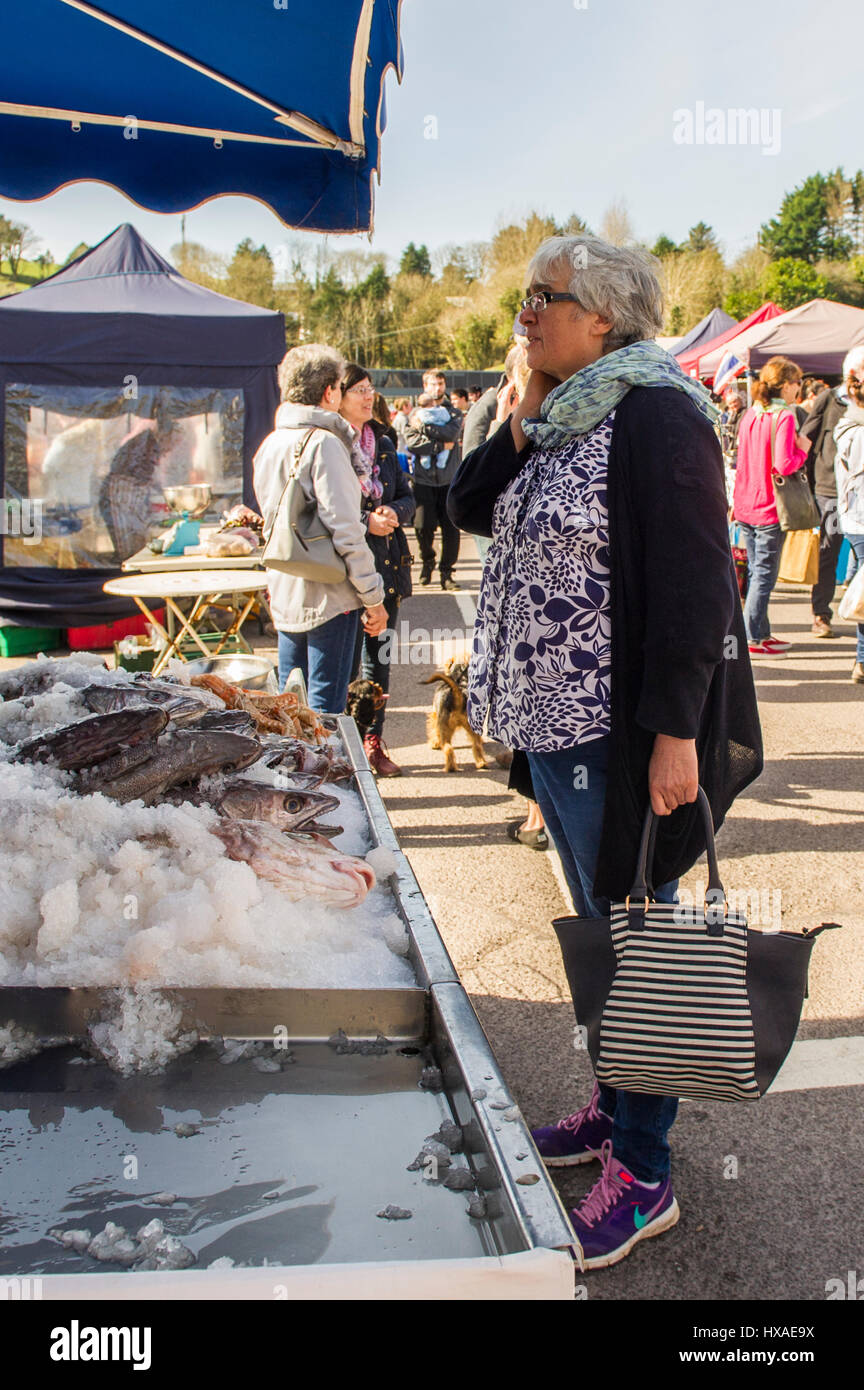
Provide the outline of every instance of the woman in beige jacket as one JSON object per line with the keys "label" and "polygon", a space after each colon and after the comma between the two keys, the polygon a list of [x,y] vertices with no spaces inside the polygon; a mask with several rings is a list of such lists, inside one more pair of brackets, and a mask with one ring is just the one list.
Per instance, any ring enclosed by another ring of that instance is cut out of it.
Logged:
{"label": "woman in beige jacket", "polygon": [[279,368],[281,400],[272,433],[262,442],[253,462],[254,488],[264,520],[264,533],[269,536],[297,449],[300,453],[298,479],[306,496],[314,503],[347,570],[346,578],[335,584],[322,584],[272,570],[268,572],[271,608],[277,632],[280,688],[294,667],[301,669],[306,679],[310,705],[321,712],[340,713],[345,709],[360,619],[369,635],[378,635],[386,626],[383,582],[375,567],[361,518],[361,488],[350,457],[355,432],[338,413],[345,362],[332,348],[311,344],[289,350]]}

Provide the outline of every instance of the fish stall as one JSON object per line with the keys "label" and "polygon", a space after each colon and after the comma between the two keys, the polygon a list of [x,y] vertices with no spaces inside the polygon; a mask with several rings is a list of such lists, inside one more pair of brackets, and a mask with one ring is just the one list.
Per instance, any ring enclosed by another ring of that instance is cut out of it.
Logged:
{"label": "fish stall", "polygon": [[174,662],[163,677],[107,669],[99,657],[77,654],[0,673],[0,863],[4,900],[0,931],[0,1154],[5,1175],[0,1224],[0,1279],[38,1284],[38,1297],[61,1299],[572,1298],[582,1252],[389,822],[353,721],[317,716],[297,693],[256,692]]}

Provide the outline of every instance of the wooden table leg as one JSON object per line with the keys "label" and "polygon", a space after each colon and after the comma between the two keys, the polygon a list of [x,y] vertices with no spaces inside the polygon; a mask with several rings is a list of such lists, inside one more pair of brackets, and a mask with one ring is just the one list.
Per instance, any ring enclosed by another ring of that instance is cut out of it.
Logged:
{"label": "wooden table leg", "polygon": [[[213,654],[218,655],[230,637],[237,636],[243,641],[241,630],[244,623],[256,601],[256,596],[254,591],[250,596],[242,611],[235,616],[235,620],[224,635]],[[235,612],[237,607],[235,594]]]}

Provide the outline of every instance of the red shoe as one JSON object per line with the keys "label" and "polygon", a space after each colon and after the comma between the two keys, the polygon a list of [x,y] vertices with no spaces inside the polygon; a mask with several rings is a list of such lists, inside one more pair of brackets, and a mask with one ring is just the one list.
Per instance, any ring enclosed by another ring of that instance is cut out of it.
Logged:
{"label": "red shoe", "polygon": [[761,645],[771,649],[778,654],[782,654],[789,650],[792,644],[781,639],[777,638],[773,637],[764,638]]}
{"label": "red shoe", "polygon": [[379,736],[370,733],[365,736],[363,744],[369,763],[376,776],[386,777],[402,776],[402,770],[389,757]]}

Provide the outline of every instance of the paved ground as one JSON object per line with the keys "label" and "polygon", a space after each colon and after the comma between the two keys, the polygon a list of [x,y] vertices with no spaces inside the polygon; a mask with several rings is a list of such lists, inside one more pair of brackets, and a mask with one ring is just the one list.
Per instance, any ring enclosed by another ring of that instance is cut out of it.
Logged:
{"label": "paved ground", "polygon": [[[586,1276],[592,1299],[824,1299],[826,1280],[864,1272],[864,788],[864,689],[848,680],[854,658],[851,625],[839,625],[839,641],[811,640],[807,602],[802,594],[783,593],[772,602],[774,632],[796,642],[790,658],[758,666],[757,679],[766,746],[766,771],[737,802],[718,840],[726,888],[750,895],[750,920],[798,929],[825,921],[842,922],[844,931],[825,934],[816,944],[800,1037],[778,1092],[755,1105],[683,1104],[673,1132],[675,1187],[683,1217],[674,1231],[646,1244],[613,1270]],[[507,790],[505,771],[475,771],[465,742],[458,745],[459,773],[445,774],[442,759],[425,744],[425,718],[433,689],[419,682],[434,669],[427,643],[435,629],[455,631],[451,649],[467,644],[481,569],[472,540],[464,538],[457,574],[463,593],[421,588],[402,608],[403,646],[395,666],[385,735],[406,776],[379,784],[394,825],[528,1124],[546,1122],[577,1107],[590,1093],[588,1060],[573,1049],[573,1015],[551,919],[566,909],[550,855],[515,846],[503,834],[506,821],[521,817],[524,802]],[[570,1205],[589,1187],[598,1172],[594,1164],[574,1170],[560,1181],[561,1194]],[[698,865],[684,882],[698,893],[704,878]]]}
{"label": "paved ground", "polygon": [[[756,673],[766,749],[766,772],[737,802],[717,841],[726,888],[748,896],[751,920],[795,930],[829,920],[843,923],[843,931],[824,934],[816,943],[800,1038],[825,1040],[796,1050],[783,1090],[755,1105],[683,1104],[673,1132],[675,1185],[683,1216],[675,1231],[645,1245],[613,1270],[587,1276],[591,1298],[822,1299],[828,1279],[864,1269],[864,784],[864,689],[848,680],[854,659],[853,627],[840,624],[838,641],[810,639],[806,595],[786,592],[771,603],[774,633],[795,642],[793,656],[759,665]],[[525,803],[507,790],[505,771],[476,772],[461,734],[458,774],[445,774],[440,756],[425,745],[425,719],[431,688],[418,683],[432,668],[422,644],[426,633],[468,626],[481,572],[472,541],[464,537],[458,571],[462,595],[421,588],[401,609],[422,664],[396,664],[385,733],[405,777],[379,782],[389,813],[495,1051],[530,1124],[545,1122],[573,1109],[590,1094],[590,1064],[573,1050],[573,1015],[551,919],[566,910],[550,856],[513,845],[503,834],[506,822],[519,816]],[[572,1205],[598,1173],[594,1164],[570,1171],[559,1183],[563,1197]],[[699,865],[684,880],[698,894],[705,879]]]}

